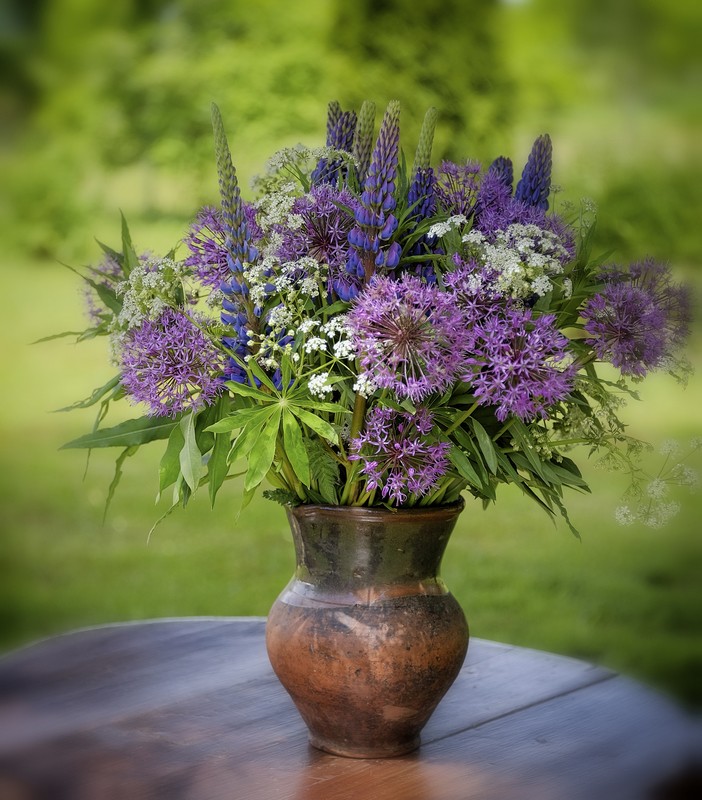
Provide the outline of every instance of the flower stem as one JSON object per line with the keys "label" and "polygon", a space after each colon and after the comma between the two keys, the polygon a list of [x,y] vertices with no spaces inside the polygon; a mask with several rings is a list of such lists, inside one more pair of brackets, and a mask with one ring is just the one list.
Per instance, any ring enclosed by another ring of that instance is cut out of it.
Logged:
{"label": "flower stem", "polygon": [[457,418],[454,421],[445,432],[446,436],[451,433],[461,425],[462,425],[464,421],[470,417],[477,407],[480,404],[476,401],[468,410],[464,412]]}

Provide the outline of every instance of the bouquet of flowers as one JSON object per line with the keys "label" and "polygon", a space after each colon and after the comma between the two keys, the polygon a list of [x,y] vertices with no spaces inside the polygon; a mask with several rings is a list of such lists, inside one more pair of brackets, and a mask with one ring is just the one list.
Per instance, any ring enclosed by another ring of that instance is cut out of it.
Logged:
{"label": "bouquet of flowers", "polygon": [[[594,213],[587,203],[558,215],[550,208],[552,148],[548,135],[537,137],[516,186],[511,159],[499,157],[486,167],[475,161],[430,163],[437,111],[427,111],[411,169],[399,148],[399,103],[390,101],[375,135],[375,105],[366,101],[357,114],[330,104],[325,148],[294,147],[278,152],[255,183],[256,202],[243,201],[219,110],[212,106],[221,206],[202,208],[183,241],[183,256],[138,253],[123,219],[121,251],[104,246],[104,259],[85,274],[91,326],[78,338],[108,336],[117,376],[75,407],[100,406],[95,429],[65,447],[121,447],[111,496],[126,458],[151,441],[166,442],[159,473],[160,492],[173,487],[173,509],[207,486],[212,503],[226,479],[240,478],[244,502],[267,480],[266,496],[285,504],[411,507],[453,503],[463,491],[490,504],[500,483],[513,483],[550,514],[566,516],[563,489],[589,490],[571,454],[578,445],[633,470],[643,443],[629,437],[618,414],[634,384],[652,370],[665,369],[682,376],[686,363],[678,355],[687,333],[691,308],[685,288],[674,283],[667,267],[648,257],[625,268],[592,255]],[[102,424],[111,402],[123,399],[143,407],[146,414],[107,428]]]}

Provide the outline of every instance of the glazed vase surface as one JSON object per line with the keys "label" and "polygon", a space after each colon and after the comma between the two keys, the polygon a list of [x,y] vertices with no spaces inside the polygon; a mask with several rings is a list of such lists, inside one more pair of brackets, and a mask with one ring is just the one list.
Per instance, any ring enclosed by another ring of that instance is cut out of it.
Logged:
{"label": "glazed vase surface", "polygon": [[382,508],[305,505],[287,508],[296,552],[296,572],[271,609],[266,626],[266,644],[273,669],[296,705],[309,730],[310,741],[315,747],[338,755],[363,758],[391,757],[410,752],[420,745],[420,732],[460,671],[468,648],[468,627],[463,611],[438,574],[448,540],[463,506],[462,501],[454,505],[394,511]]}

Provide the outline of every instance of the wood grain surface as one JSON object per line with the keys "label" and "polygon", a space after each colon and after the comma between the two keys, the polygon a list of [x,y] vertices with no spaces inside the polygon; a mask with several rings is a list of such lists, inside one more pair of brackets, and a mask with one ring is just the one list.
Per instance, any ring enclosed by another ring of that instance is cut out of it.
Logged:
{"label": "wood grain surface", "polygon": [[388,760],[345,759],[325,754],[308,745],[306,728],[269,666],[264,643],[265,620],[258,618],[152,620],[83,630],[46,640],[0,658],[0,800],[240,800],[512,800],[693,800],[698,796],[702,743],[700,723],[668,699],[631,680],[578,660],[477,639],[472,640],[464,669],[424,730],[419,752]]}

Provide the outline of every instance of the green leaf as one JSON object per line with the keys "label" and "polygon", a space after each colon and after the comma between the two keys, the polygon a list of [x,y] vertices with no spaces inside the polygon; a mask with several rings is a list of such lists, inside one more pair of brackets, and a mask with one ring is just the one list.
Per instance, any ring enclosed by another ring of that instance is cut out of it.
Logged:
{"label": "green leaf", "polygon": [[108,510],[122,475],[122,468],[124,461],[138,451],[140,446],[136,445],[125,448],[116,460],[114,475],[109,487],[103,514],[103,525],[107,517]]}
{"label": "green leaf", "polygon": [[246,384],[233,381],[226,381],[225,385],[232,393],[246,397],[250,397],[267,403],[271,402],[276,398],[272,398],[271,395],[263,392],[259,389]]}
{"label": "green leaf", "polygon": [[67,407],[56,409],[60,412],[68,411],[80,408],[86,408],[93,405],[105,395],[114,389],[120,386],[121,375],[117,375],[105,384],[105,385],[95,389],[89,397],[81,401],[79,401]]}
{"label": "green leaf", "polygon": [[168,438],[173,428],[179,424],[179,418],[151,417],[145,416],[135,419],[128,420],[112,427],[97,430],[66,443],[59,449],[73,449],[107,447],[117,446],[126,447],[145,444],[152,441]]}
{"label": "green leaf", "polygon": [[228,455],[228,460],[230,464],[238,459],[247,457],[251,451],[263,427],[267,421],[280,407],[272,405],[264,409],[259,409],[259,414],[257,418],[249,422],[243,429],[235,441]]}
{"label": "green leaf", "polygon": [[228,473],[229,467],[229,461],[228,457],[231,441],[229,434],[216,434],[215,441],[207,466],[209,487],[208,487],[210,499],[211,507],[214,507],[216,496],[218,491],[221,487]]}
{"label": "green leaf", "polygon": [[139,260],[133,245],[127,222],[124,214],[120,211],[122,230],[123,261],[122,265],[124,270],[127,275],[139,264]]}
{"label": "green leaf", "polygon": [[482,425],[475,418],[471,417],[470,420],[478,442],[478,444],[490,471],[493,475],[497,475],[497,459],[493,442]]}
{"label": "green leaf", "polygon": [[113,313],[118,315],[122,309],[122,303],[118,298],[115,291],[106,285],[89,280],[88,282],[93,286],[103,304],[113,312]]}
{"label": "green leaf", "polygon": [[339,465],[324,445],[318,438],[304,440],[308,452],[312,477],[316,484],[322,501],[335,505],[338,504]]}
{"label": "green leaf", "polygon": [[179,455],[180,469],[186,483],[194,494],[205,471],[202,459],[202,455],[197,445],[195,433],[195,413],[191,412],[181,419],[180,426],[184,439],[184,443]]}
{"label": "green leaf", "polygon": [[[229,469],[228,455],[231,445],[231,437],[228,433],[213,434],[214,440],[209,458],[207,462],[207,468],[208,488],[211,506],[214,507],[215,500],[217,493],[227,476]],[[216,419],[225,415],[230,407],[231,401],[228,395],[222,394],[212,408],[212,416]],[[202,445],[198,439],[199,446],[202,451]]]}
{"label": "green leaf", "polygon": [[47,342],[61,338],[72,336],[81,336],[85,331],[65,331],[60,333],[49,335],[33,341],[31,344],[38,344]]}
{"label": "green leaf", "polygon": [[461,476],[467,480],[470,484],[479,489],[482,489],[483,483],[465,453],[458,447],[454,445],[449,452],[449,458]]}
{"label": "green leaf", "polygon": [[284,409],[282,418],[283,426],[283,444],[285,452],[289,460],[298,479],[306,486],[310,487],[310,466],[308,454],[306,450],[302,433],[297,421],[289,409]]}
{"label": "green leaf", "polygon": [[337,403],[313,401],[298,402],[292,402],[289,404],[295,408],[302,408],[308,410],[314,410],[332,413],[337,413],[352,414],[351,410]]}
{"label": "green leaf", "polygon": [[249,455],[249,463],[244,485],[244,491],[253,490],[260,484],[271,467],[274,459],[276,442],[280,425],[282,408],[277,407],[260,432]]}
{"label": "green leaf", "polygon": [[324,438],[335,443],[338,441],[338,434],[332,425],[311,413],[304,410],[298,407],[291,407],[290,410],[295,416],[310,428]]}
{"label": "green leaf", "polygon": [[247,369],[266,386],[278,397],[280,394],[273,383],[270,378],[256,361],[255,358],[251,358],[246,365]]}
{"label": "green leaf", "polygon": [[276,408],[280,408],[275,404],[270,404],[262,408],[249,408],[237,410],[231,415],[207,427],[206,430],[216,434],[229,432],[237,428],[242,428],[252,422],[265,421]]}
{"label": "green leaf", "polygon": [[176,482],[180,473],[180,453],[184,444],[184,437],[180,426],[178,424],[171,432],[166,449],[161,459],[159,467],[159,498],[161,492],[166,488]]}

